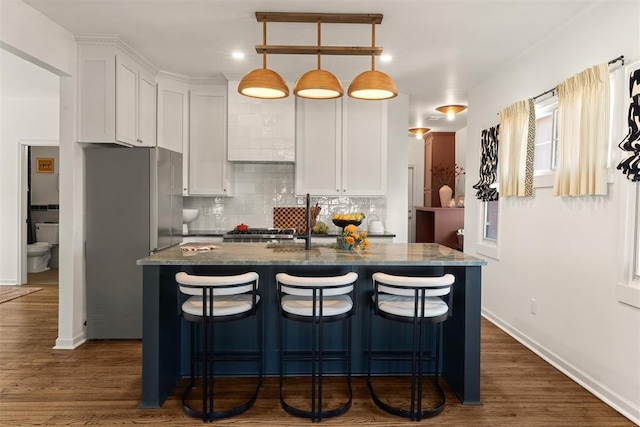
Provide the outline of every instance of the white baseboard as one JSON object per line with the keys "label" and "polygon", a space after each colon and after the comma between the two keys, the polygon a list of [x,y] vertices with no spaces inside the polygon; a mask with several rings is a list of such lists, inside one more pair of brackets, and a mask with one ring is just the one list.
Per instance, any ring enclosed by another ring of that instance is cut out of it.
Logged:
{"label": "white baseboard", "polygon": [[16,286],[17,284],[18,283],[14,280],[4,279],[0,279],[0,286]]}
{"label": "white baseboard", "polygon": [[497,316],[483,308],[481,315],[529,349],[600,399],[605,403],[636,424],[640,426],[640,405],[630,401],[596,380],[570,363],[519,331],[513,328]]}
{"label": "white baseboard", "polygon": [[59,350],[72,350],[78,347],[87,341],[86,333],[82,333],[71,339],[67,339],[57,338],[55,345],[52,349]]}

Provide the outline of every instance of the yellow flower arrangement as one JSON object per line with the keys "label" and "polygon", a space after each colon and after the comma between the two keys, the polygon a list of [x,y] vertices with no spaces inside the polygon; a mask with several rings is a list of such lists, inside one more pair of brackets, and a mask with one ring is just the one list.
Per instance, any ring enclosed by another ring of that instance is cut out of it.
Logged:
{"label": "yellow flower arrangement", "polygon": [[366,249],[370,244],[369,240],[365,231],[358,232],[356,225],[350,224],[344,227],[342,236],[337,238],[337,249],[354,250],[362,248],[362,249]]}

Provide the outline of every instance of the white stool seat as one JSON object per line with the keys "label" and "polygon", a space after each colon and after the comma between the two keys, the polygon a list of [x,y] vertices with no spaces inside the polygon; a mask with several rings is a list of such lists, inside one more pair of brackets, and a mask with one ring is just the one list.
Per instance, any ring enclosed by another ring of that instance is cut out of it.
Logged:
{"label": "white stool seat", "polygon": [[[228,316],[250,311],[253,307],[252,294],[241,294],[239,295],[226,295],[214,297],[213,308],[211,311],[207,305],[206,312],[212,316]],[[186,313],[196,316],[202,316],[203,312],[203,298],[200,296],[193,296],[186,300],[182,306],[182,310]],[[260,296],[256,294],[256,304],[260,301]]]}
{"label": "white stool seat", "polygon": [[[282,309],[286,312],[301,316],[313,316],[313,298],[310,296],[302,296],[284,295],[281,301]],[[338,295],[334,296],[328,296],[323,298],[322,311],[322,316],[326,317],[340,315],[348,312],[352,309],[353,305],[352,299],[347,295]],[[316,301],[316,312],[319,316],[320,305],[319,298]]]}
{"label": "white stool seat", "polygon": [[[388,294],[380,294],[378,297],[378,310],[400,316],[411,317],[415,317],[415,298],[413,297],[392,295]],[[448,305],[441,299],[437,297],[426,297],[425,302],[424,317],[436,317],[446,314],[449,309]],[[422,302],[418,300],[418,316],[422,317]]]}

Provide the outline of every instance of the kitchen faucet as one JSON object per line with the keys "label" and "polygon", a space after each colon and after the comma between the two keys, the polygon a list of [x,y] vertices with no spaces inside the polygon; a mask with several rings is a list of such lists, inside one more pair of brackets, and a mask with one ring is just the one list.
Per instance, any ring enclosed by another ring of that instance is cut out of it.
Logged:
{"label": "kitchen faucet", "polygon": [[306,195],[305,218],[305,223],[306,227],[304,236],[298,236],[298,238],[305,240],[305,250],[311,250],[311,222],[310,195],[308,192]]}

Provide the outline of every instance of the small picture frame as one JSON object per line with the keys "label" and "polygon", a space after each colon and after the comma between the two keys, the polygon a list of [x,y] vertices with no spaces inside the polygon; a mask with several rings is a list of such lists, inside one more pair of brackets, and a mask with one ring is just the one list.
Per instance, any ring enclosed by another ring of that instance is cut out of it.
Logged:
{"label": "small picture frame", "polygon": [[53,173],[54,171],[54,159],[52,158],[37,158],[36,161],[36,169],[37,173]]}

